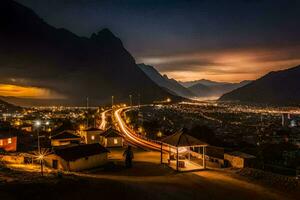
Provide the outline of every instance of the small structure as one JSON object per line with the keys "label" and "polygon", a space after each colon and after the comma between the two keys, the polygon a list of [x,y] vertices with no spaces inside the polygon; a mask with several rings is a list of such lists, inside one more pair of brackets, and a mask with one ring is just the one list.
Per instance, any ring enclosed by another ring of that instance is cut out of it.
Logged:
{"label": "small structure", "polygon": [[54,153],[51,154],[45,157],[45,165],[51,167],[55,169],[67,171],[79,171],[83,170],[97,167],[103,165],[107,162],[108,152],[109,152],[106,148],[99,144],[86,144],[82,145],[79,145],[59,148],[55,149]]}
{"label": "small structure", "polygon": [[72,133],[68,131],[64,131],[60,133],[51,137],[51,146],[55,147],[60,146],[68,145],[73,144],[80,144],[81,140],[81,137]]}
{"label": "small structure", "polygon": [[100,135],[100,140],[102,145],[104,145],[104,147],[123,147],[124,141],[123,137],[122,137],[120,132],[112,128],[109,128]]}
{"label": "small structure", "polygon": [[256,158],[255,156],[241,152],[237,151],[233,152],[227,153],[224,154],[224,159],[227,160],[230,167],[239,168],[243,168],[247,167],[253,163]]}
{"label": "small structure", "polygon": [[2,132],[1,130],[0,135],[0,149],[1,149],[7,152],[12,152],[17,151],[17,136],[16,136],[12,134],[7,132]]}
{"label": "small structure", "polygon": [[[182,129],[182,130],[162,140],[161,147],[161,160],[162,162],[163,149],[166,150],[163,145],[167,147],[167,151],[169,155],[168,163],[170,167],[174,168],[178,171],[189,171],[202,169],[206,169],[205,160],[205,147],[208,146],[206,143],[199,140],[187,134],[186,133],[186,129]],[[202,152],[199,151],[202,149]]]}
{"label": "small structure", "polygon": [[96,128],[91,128],[87,129],[83,131],[82,130],[82,135],[84,138],[86,144],[100,143],[100,136],[103,132],[103,130]]}
{"label": "small structure", "polygon": [[32,132],[32,125],[27,124],[23,124],[20,128],[22,131],[31,132]]}
{"label": "small structure", "polygon": [[213,168],[222,168],[227,166],[227,161],[225,161],[224,157],[224,153],[225,149],[223,147],[209,146],[207,147],[206,148],[206,166]]}

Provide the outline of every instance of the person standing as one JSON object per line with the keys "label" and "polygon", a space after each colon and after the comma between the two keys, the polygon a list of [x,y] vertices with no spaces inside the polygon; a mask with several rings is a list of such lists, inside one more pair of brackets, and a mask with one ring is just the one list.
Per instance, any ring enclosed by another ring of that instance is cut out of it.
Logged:
{"label": "person standing", "polygon": [[132,166],[132,160],[134,157],[132,149],[131,151],[131,147],[130,144],[124,152],[123,155],[125,158],[125,164],[126,168],[131,168]]}

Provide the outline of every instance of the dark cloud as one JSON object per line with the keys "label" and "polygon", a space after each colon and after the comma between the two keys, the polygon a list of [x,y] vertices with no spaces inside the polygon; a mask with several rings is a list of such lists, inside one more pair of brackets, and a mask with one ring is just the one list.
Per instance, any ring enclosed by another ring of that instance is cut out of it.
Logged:
{"label": "dark cloud", "polygon": [[[241,1],[236,0],[226,1],[202,0],[204,1],[148,0],[143,1],[137,0],[122,1],[106,0],[101,1],[93,0],[17,0],[32,8],[42,17],[52,25],[69,29],[79,35],[88,36],[103,27],[108,27],[121,38],[125,45],[139,62],[149,61],[153,58],[170,60],[162,62],[152,62],[146,63],[155,65],[161,71],[166,73],[180,71],[194,72],[213,69],[222,73],[244,71],[246,66],[252,65],[251,72],[257,70],[257,77],[263,71],[265,72],[270,69],[277,69],[290,66],[299,60],[299,56],[296,50],[299,50],[300,40],[300,28],[299,24],[300,16],[300,2],[293,0],[279,1],[275,0]],[[227,52],[231,52],[234,57],[242,55],[243,63],[230,60]],[[179,55],[184,55],[181,60],[175,59]],[[220,58],[222,54],[226,55],[227,59]],[[199,57],[189,56],[199,53]],[[260,53],[255,56],[256,50]],[[246,55],[238,52],[247,52]],[[259,51],[262,48],[264,54]],[[264,69],[263,64],[267,65]],[[215,69],[220,66],[219,70]]]}

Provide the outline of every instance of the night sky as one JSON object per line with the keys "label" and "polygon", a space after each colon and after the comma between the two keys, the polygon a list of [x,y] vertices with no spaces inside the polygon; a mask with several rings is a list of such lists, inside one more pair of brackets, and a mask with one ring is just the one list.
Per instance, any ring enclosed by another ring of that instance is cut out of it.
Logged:
{"label": "night sky", "polygon": [[292,67],[300,64],[300,1],[290,1],[286,0],[278,1],[273,0],[267,1],[260,0],[228,1],[190,1],[154,1],[144,1],[140,0],[130,1],[62,0],[16,0],[31,8],[48,23],[56,27],[63,27],[78,35],[87,37],[105,27],[111,29],[123,42],[125,46],[136,59],[137,63],[142,62],[155,66],[159,71],[179,80],[194,80],[204,78],[219,81],[235,82],[247,79],[255,79],[270,71]]}

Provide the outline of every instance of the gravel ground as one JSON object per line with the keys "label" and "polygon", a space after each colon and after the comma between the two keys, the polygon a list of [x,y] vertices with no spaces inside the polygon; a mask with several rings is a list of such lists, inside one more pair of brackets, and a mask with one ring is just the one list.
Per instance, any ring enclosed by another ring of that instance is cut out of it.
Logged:
{"label": "gravel ground", "polygon": [[109,166],[84,172],[60,176],[50,175],[42,177],[37,173],[32,173],[16,172],[8,170],[0,170],[0,199],[8,200],[13,199],[72,199],[72,200],[93,198],[126,199],[147,199],[151,200],[158,199],[174,200],[189,199],[205,200],[208,199],[237,200],[241,199],[245,200],[262,199],[297,199],[298,191],[292,191],[286,192],[284,189],[280,190],[260,184],[259,182],[250,180],[236,173],[224,170],[211,170],[188,173],[177,173],[165,166],[159,165],[159,153],[136,151],[134,165],[132,169],[125,169],[120,155],[122,151],[116,151]]}

